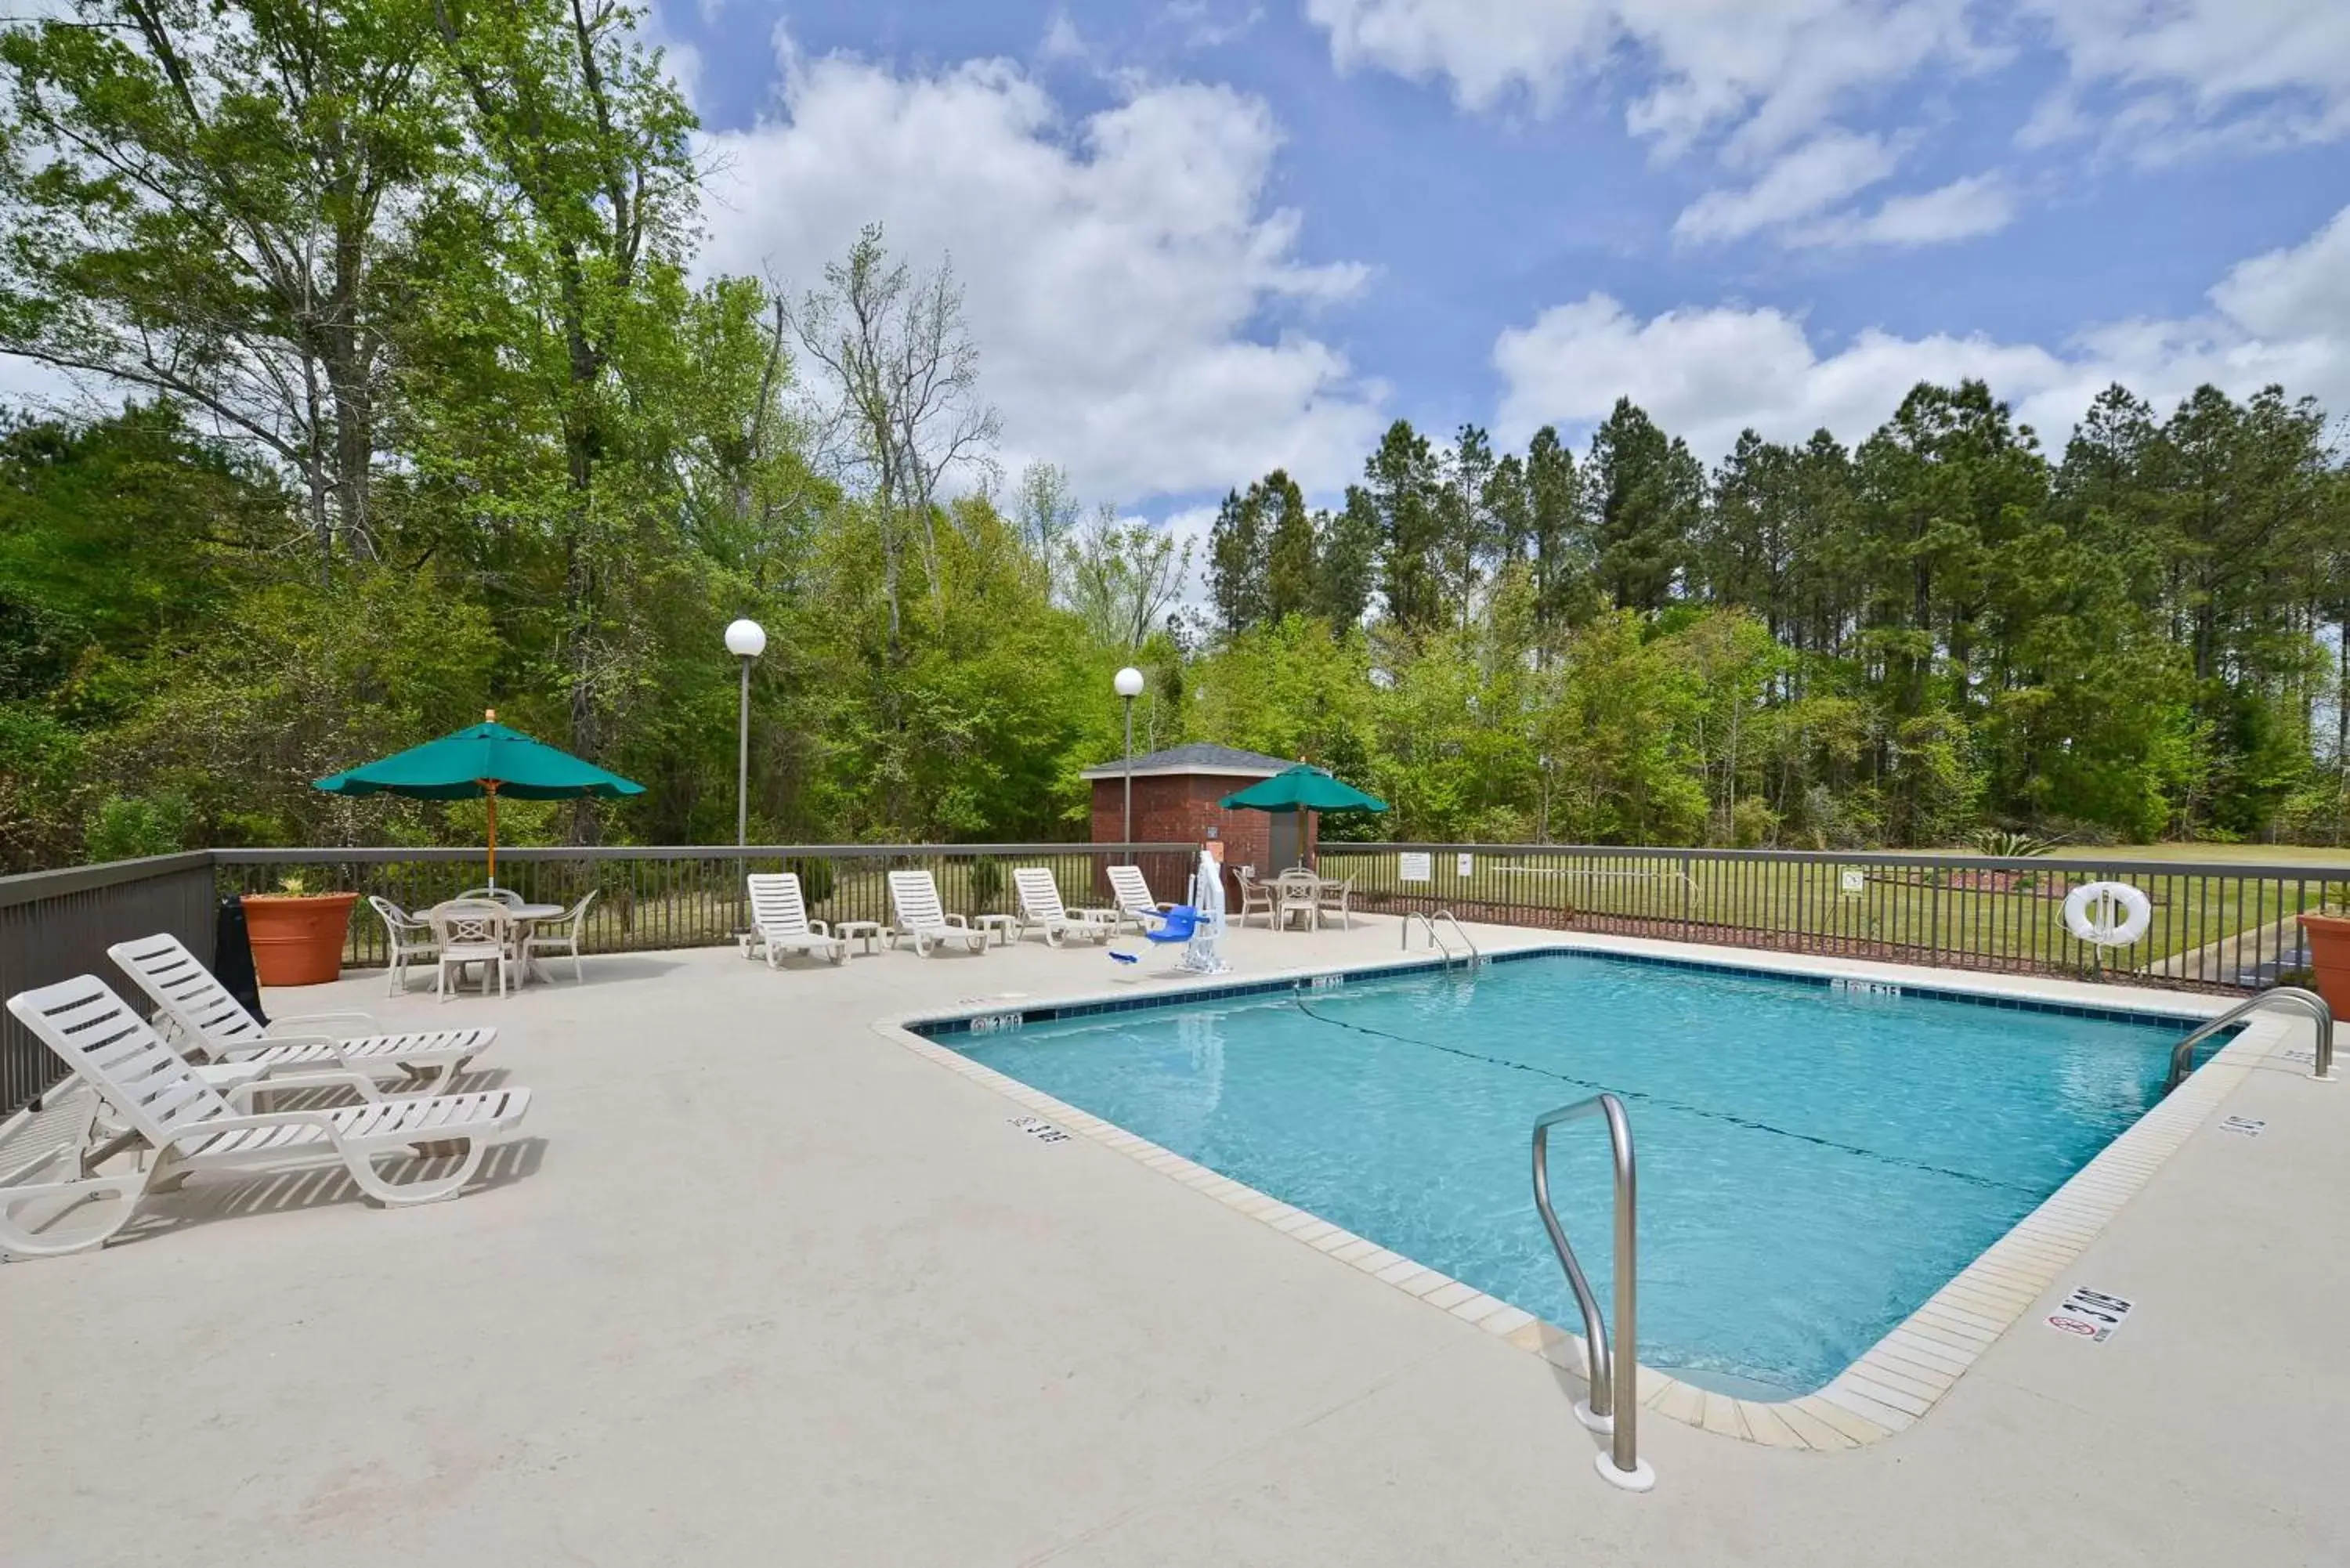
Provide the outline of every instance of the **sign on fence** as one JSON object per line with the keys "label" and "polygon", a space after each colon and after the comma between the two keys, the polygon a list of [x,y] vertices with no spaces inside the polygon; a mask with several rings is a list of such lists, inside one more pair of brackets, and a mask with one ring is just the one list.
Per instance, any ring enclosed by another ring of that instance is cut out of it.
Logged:
{"label": "sign on fence", "polygon": [[1470,853],[1463,852],[1457,855],[1456,875],[1461,878],[1468,878],[1472,875],[1474,856]]}
{"label": "sign on fence", "polygon": [[1427,883],[1432,881],[1432,866],[1430,854],[1424,852],[1403,852],[1399,857],[1399,880],[1407,883]]}
{"label": "sign on fence", "polygon": [[1845,896],[1862,896],[1866,890],[1865,872],[1857,867],[1844,867],[1839,870],[1839,892]]}

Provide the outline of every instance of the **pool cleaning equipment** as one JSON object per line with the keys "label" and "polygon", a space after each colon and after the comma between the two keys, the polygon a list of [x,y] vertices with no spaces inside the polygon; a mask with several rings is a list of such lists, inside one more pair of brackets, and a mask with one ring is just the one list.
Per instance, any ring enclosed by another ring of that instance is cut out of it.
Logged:
{"label": "pool cleaning equipment", "polygon": [[[1230,969],[1222,953],[1225,919],[1221,861],[1203,848],[1192,880],[1191,906],[1193,915],[1187,949],[1180,967],[1189,971],[1206,974],[1224,973]],[[1168,914],[1170,929],[1182,910],[1180,907]]]}
{"label": "pool cleaning equipment", "polygon": [[2064,899],[2063,913],[2066,927],[2076,939],[2100,948],[2127,946],[2141,939],[2150,923],[2152,910],[2148,896],[2132,885],[2113,881],[2096,881],[2073,889]]}

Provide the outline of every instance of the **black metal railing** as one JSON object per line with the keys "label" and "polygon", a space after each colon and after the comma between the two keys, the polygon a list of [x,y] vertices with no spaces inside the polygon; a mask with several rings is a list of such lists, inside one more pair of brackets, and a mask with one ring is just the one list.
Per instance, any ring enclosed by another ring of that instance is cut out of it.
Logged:
{"label": "black metal railing", "polygon": [[[1451,911],[1461,919],[2017,972],[2118,978],[2160,985],[2250,991],[2303,980],[2310,964],[2294,916],[2350,899],[2350,867],[1918,854],[1482,845],[1323,843],[1322,872],[1353,880],[1357,909]],[[725,943],[748,924],[743,875],[781,868],[798,872],[814,919],[890,920],[886,872],[905,866],[931,869],[948,909],[971,915],[1015,909],[1014,867],[1047,866],[1070,906],[1111,904],[1106,867],[1131,860],[1161,898],[1181,898],[1197,860],[1196,845],[964,845],[545,847],[502,850],[497,880],[535,902],[572,905],[592,889],[599,895],[583,928],[585,951],[609,952]],[[485,882],[483,852],[473,848],[267,848],[208,851],[0,878],[0,996],[88,971],[110,976],[107,945],[166,929],[210,959],[217,898],[279,889],[292,875],[310,891],[352,891],[418,910]],[[2147,894],[2153,907],[2147,931],[2130,946],[2100,950],[2074,938],[2062,915],[2066,893],[2090,880],[2126,881]],[[45,1051],[10,1019],[0,1017],[0,1116],[12,1112],[59,1076]],[[383,923],[363,904],[354,910],[344,961],[361,968],[387,961]]]}
{"label": "black metal railing", "polygon": [[[157,931],[171,931],[209,963],[214,942],[214,872],[212,855],[202,851],[102,865],[0,877],[0,998],[89,972],[114,975],[105,950],[111,944]],[[63,1076],[64,1069],[52,1054],[11,1015],[0,1011],[0,1117],[12,1113]]]}
{"label": "black metal railing", "polygon": [[[499,850],[496,881],[531,902],[570,907],[594,889],[598,896],[583,925],[583,951],[598,953],[723,944],[748,927],[744,875],[785,869],[799,875],[810,918],[835,923],[854,919],[891,923],[886,874],[900,867],[932,871],[946,911],[971,915],[1017,910],[1013,869],[1041,865],[1053,870],[1065,902],[1073,907],[1113,904],[1105,869],[1130,861],[1140,867],[1158,897],[1180,898],[1199,857],[1195,845],[1078,845],[1064,844],[824,846],[548,847]],[[309,891],[355,891],[415,912],[486,883],[483,852],[478,849],[343,849],[265,848],[213,851],[223,896],[276,890],[291,874]],[[383,922],[362,902],[353,912],[345,962],[365,968],[388,961]]]}
{"label": "black metal railing", "polygon": [[[2173,862],[2080,857],[2010,858],[1962,855],[1457,844],[1322,844],[1318,849],[1322,874],[1354,880],[1356,908],[1395,910],[1449,909],[1462,919],[2013,972],[2118,978],[2159,985],[2250,991],[2296,979],[2310,967],[2295,915],[2350,899],[2350,867]],[[2147,930],[2131,945],[2100,950],[2074,937],[2063,914],[2071,889],[2097,880],[2124,881],[2146,894],[2153,906]]]}

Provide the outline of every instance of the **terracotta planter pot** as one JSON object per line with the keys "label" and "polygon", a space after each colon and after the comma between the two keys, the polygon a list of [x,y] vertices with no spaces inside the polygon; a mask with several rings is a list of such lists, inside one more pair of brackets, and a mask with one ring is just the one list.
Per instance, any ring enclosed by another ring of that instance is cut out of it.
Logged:
{"label": "terracotta planter pot", "polygon": [[338,978],[351,909],[358,897],[355,892],[313,896],[245,895],[242,897],[258,981],[265,986],[294,986],[329,982]]}
{"label": "terracotta planter pot", "polygon": [[2298,916],[2311,956],[2317,990],[2338,1018],[2350,1014],[2350,916],[2304,913]]}

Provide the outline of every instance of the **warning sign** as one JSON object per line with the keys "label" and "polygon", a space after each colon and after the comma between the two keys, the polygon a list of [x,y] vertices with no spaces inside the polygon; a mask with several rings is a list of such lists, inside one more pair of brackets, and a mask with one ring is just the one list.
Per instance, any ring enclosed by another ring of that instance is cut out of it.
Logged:
{"label": "warning sign", "polygon": [[2050,1327],[2093,1344],[2104,1344],[2117,1330],[2134,1306],[2130,1301],[2076,1285],[2045,1321]]}
{"label": "warning sign", "polygon": [[1409,883],[1426,883],[1432,880],[1431,856],[1425,852],[1405,852],[1399,855],[1399,880]]}

